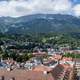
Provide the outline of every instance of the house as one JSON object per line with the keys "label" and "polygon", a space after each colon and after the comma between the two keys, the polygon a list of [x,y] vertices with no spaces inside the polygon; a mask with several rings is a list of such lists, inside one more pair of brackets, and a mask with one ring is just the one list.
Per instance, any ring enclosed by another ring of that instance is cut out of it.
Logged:
{"label": "house", "polygon": [[71,65],[65,64],[58,64],[56,67],[52,68],[51,68],[47,66],[42,65],[38,66],[37,66],[32,70],[27,71],[26,69],[15,69],[11,71],[7,71],[6,69],[0,69],[0,78],[4,77],[4,80],[69,80],[69,79],[72,69],[70,66]]}
{"label": "house", "polygon": [[7,71],[4,69],[5,70],[0,69],[0,77],[3,77],[4,75],[4,80],[10,80],[11,78],[15,78],[15,80],[54,80],[54,79],[51,73],[47,74],[44,73],[46,72],[38,71],[28,71],[20,69],[18,69],[11,71]]}

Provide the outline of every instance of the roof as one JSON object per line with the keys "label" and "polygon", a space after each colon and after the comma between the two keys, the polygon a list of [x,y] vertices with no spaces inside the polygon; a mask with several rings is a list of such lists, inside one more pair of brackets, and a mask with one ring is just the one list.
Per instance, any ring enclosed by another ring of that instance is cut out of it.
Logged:
{"label": "roof", "polygon": [[11,64],[15,64],[17,62],[12,59],[7,59],[9,60],[3,60],[4,63]]}
{"label": "roof", "polygon": [[58,80],[58,79],[62,78],[63,75],[63,77],[67,74],[64,72],[67,72],[69,68],[70,71],[71,69],[70,65],[66,64],[60,64],[58,65],[53,69],[52,74],[54,76],[54,80]]}
{"label": "roof", "polygon": [[50,73],[46,75],[44,75],[42,71],[30,71],[19,69],[14,70],[10,71],[8,71],[4,69],[5,70],[0,69],[0,77],[3,76],[4,76],[6,80],[8,80],[13,77],[15,77],[15,80],[45,80],[47,77],[47,80],[54,80],[54,79],[51,73]]}
{"label": "roof", "polygon": [[49,72],[53,70],[47,66],[41,65],[37,66],[34,68],[34,71],[45,71]]}
{"label": "roof", "polygon": [[52,72],[52,76],[53,75],[55,80],[57,80],[59,77],[59,75],[62,71],[63,73],[64,67],[63,66],[59,64],[59,65],[54,68]]}
{"label": "roof", "polygon": [[69,57],[63,57],[63,59],[61,60],[66,61],[73,61],[73,58]]}
{"label": "roof", "polygon": [[62,55],[56,54],[52,56],[54,60],[60,60],[62,57]]}
{"label": "roof", "polygon": [[34,52],[33,54],[32,52],[33,56],[43,56],[47,54],[46,52]]}
{"label": "roof", "polygon": [[79,63],[80,63],[80,58],[74,58],[73,61],[75,61]]}
{"label": "roof", "polygon": [[[53,69],[43,65],[39,65],[37,66],[32,70],[27,71],[26,69],[15,69],[11,71],[7,71],[6,69],[0,69],[0,77],[3,76],[4,76],[6,80],[8,80],[13,77],[15,77],[15,80],[46,80],[44,79],[49,80],[57,80],[61,77],[65,75],[63,74],[66,70],[67,71],[68,68],[71,69],[70,65],[66,64],[59,64],[54,68]],[[49,72],[46,74],[44,74],[44,70],[45,71]]]}

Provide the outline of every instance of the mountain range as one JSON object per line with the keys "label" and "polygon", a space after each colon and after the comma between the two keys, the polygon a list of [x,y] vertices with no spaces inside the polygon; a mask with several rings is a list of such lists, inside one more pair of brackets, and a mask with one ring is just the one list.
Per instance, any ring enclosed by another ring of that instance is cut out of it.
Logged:
{"label": "mountain range", "polygon": [[16,34],[14,33],[18,34],[33,33],[46,33],[50,32],[59,33],[75,33],[73,32],[77,33],[78,32],[79,34],[80,30],[80,18],[75,17],[70,15],[53,14],[33,14],[35,15],[31,15],[14,18],[10,17],[0,17],[0,33],[5,33]]}

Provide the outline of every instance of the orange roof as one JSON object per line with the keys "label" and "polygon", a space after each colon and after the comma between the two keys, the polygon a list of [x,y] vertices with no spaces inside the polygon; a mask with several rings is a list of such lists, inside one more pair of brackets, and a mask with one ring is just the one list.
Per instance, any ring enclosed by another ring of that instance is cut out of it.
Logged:
{"label": "orange roof", "polygon": [[3,76],[4,76],[6,80],[8,80],[13,77],[16,79],[14,80],[45,80],[47,77],[47,80],[54,80],[53,76],[50,74],[52,73],[50,73],[45,76],[43,73],[44,72],[36,71],[28,71],[20,69],[18,69],[11,71],[7,71],[4,69],[5,70],[0,69],[0,77]]}
{"label": "orange roof", "polygon": [[60,60],[62,57],[62,55],[55,54],[53,57],[53,59],[58,60]]}
{"label": "orange roof", "polygon": [[56,79],[60,77],[67,75],[63,73],[66,72],[69,70],[71,71],[71,69],[70,65],[66,64],[60,64],[58,65],[53,69],[52,74],[54,76],[54,80],[58,80]]}
{"label": "orange roof", "polygon": [[36,66],[34,70],[35,71],[45,71],[50,72],[52,69],[47,66],[41,65],[37,66]]}
{"label": "orange roof", "polygon": [[[7,71],[4,69],[0,69],[0,77],[3,76],[4,76],[6,80],[8,80],[13,77],[15,77],[16,80],[46,80],[44,79],[49,80],[56,80],[64,74],[60,74],[64,72],[65,69],[67,72],[67,69],[71,68],[68,64],[60,64],[58,65],[54,68],[53,69],[53,70],[50,68],[46,66],[43,65],[39,66],[41,65],[34,67],[36,68],[30,71],[26,71],[26,68],[25,70],[21,69],[16,69],[11,71]],[[46,75],[44,75],[43,71],[47,71],[51,72]],[[71,70],[72,69],[70,69],[70,70]]]}

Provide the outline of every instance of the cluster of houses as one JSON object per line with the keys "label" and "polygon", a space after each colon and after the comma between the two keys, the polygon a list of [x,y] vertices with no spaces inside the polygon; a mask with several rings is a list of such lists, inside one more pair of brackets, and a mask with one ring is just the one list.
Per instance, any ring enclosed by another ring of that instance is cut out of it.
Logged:
{"label": "cluster of houses", "polygon": [[47,54],[46,52],[37,51],[39,52],[35,52],[31,53],[33,54],[33,57],[27,61],[23,63],[19,63],[13,60],[14,59],[2,60],[1,58],[0,65],[0,80],[75,80],[75,62],[73,58],[67,57],[69,58],[62,56],[62,53],[68,51],[66,52],[70,52],[72,51],[66,48],[62,48],[64,49],[61,48],[61,51],[59,50],[60,51],[56,51],[53,49],[48,49],[48,50]]}

